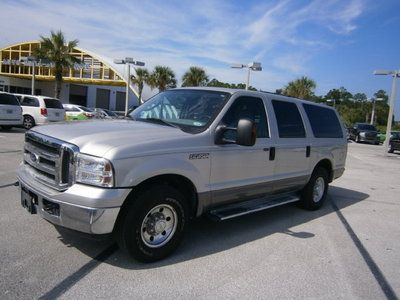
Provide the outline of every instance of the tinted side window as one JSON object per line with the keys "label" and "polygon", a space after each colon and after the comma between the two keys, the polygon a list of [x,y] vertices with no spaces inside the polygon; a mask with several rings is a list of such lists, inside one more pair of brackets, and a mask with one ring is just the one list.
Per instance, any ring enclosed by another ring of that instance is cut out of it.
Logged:
{"label": "tinted side window", "polygon": [[[223,118],[222,123],[229,127],[237,127],[239,120],[243,118],[247,118],[251,120],[256,123],[257,129],[257,138],[269,138],[269,133],[267,119],[263,102],[260,98],[248,97],[240,97],[236,99]],[[236,132],[231,130],[226,132],[225,138],[233,140],[237,139],[236,138]]]}
{"label": "tinted side window", "polygon": [[302,119],[296,104],[289,102],[276,100],[272,100],[274,110],[277,121],[278,129],[280,138],[300,138],[305,137],[305,131]]}
{"label": "tinted side window", "polygon": [[8,94],[4,94],[0,93],[0,104],[5,105],[15,105],[19,106],[20,105],[16,97],[12,95]]}
{"label": "tinted side window", "polygon": [[342,138],[343,136],[342,128],[335,112],[331,109],[308,104],[303,104],[303,106],[310,122],[314,136],[317,138]]}
{"label": "tinted side window", "polygon": [[22,106],[39,107],[39,103],[38,99],[31,97],[24,97],[21,103]]}
{"label": "tinted side window", "polygon": [[46,108],[52,108],[59,109],[63,109],[62,103],[59,100],[50,98],[44,98],[44,100]]}

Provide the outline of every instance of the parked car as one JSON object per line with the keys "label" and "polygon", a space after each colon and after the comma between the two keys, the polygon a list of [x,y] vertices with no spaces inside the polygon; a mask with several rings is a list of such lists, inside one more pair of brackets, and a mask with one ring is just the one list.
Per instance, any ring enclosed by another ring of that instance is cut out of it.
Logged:
{"label": "parked car", "polygon": [[14,126],[18,126],[22,125],[23,121],[22,113],[22,109],[18,100],[14,95],[4,92],[0,92],[0,125],[2,129],[9,130]]}
{"label": "parked car", "polygon": [[66,114],[68,120],[79,120],[90,119],[95,118],[96,114],[93,109],[90,109],[86,107],[80,105],[70,104],[63,104]]}
{"label": "parked car", "polygon": [[218,88],[180,88],[161,92],[132,112],[129,120],[113,119],[38,127],[26,133],[24,163],[20,165],[17,174],[21,189],[21,204],[32,214],[37,213],[53,224],[92,234],[113,234],[120,247],[134,258],[148,262],[160,259],[170,254],[181,241],[191,218],[206,215],[220,221],[297,201],[306,209],[313,210],[320,208],[326,198],[329,183],[343,174],[347,152],[345,131],[334,108],[302,100],[269,93]]}
{"label": "parked car", "polygon": [[400,151],[400,132],[398,131],[393,131],[395,132],[391,132],[391,136],[389,142],[389,147],[388,152],[391,153],[392,153],[397,150],[398,151]]}
{"label": "parked car", "polygon": [[114,119],[118,118],[118,115],[112,111],[110,110],[98,108],[95,108],[94,110],[98,116],[98,118],[107,119]]}
{"label": "parked car", "polygon": [[350,139],[356,142],[357,143],[362,142],[366,142],[379,145],[378,144],[380,143],[378,135],[378,131],[375,126],[367,123],[355,123],[353,127],[351,128],[349,133],[350,135]]}
{"label": "parked car", "polygon": [[26,129],[30,129],[36,125],[41,125],[46,124],[51,122],[55,122],[64,121],[65,117],[65,111],[60,100],[53,98],[45,96],[37,96],[21,94],[13,94],[19,99],[23,112],[23,127]]}

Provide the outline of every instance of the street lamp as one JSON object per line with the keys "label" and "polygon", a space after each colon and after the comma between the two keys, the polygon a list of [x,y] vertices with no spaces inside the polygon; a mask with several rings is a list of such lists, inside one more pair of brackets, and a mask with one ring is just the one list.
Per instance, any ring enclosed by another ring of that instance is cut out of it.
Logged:
{"label": "street lamp", "polygon": [[37,58],[33,56],[29,56],[25,57],[20,57],[20,61],[25,63],[27,62],[31,62],[32,64],[32,73],[31,90],[31,94],[34,95],[35,95],[35,69],[37,61]]}
{"label": "street lamp", "polygon": [[372,103],[372,108],[371,119],[370,124],[372,125],[374,124],[375,114],[375,105],[376,101],[382,101],[385,99],[381,98],[373,98],[371,99]]}
{"label": "street lamp", "polygon": [[336,105],[336,99],[327,99],[326,102],[333,103],[333,106],[335,109]]}
{"label": "street lamp", "polygon": [[384,149],[386,155],[388,147],[391,133],[392,122],[394,107],[395,100],[397,92],[397,78],[400,74],[400,70],[392,70],[394,71],[386,70],[375,70],[373,75],[391,75],[393,78],[392,83],[392,87],[390,99],[388,118],[387,123],[386,136],[384,144]]}
{"label": "street lamp", "polygon": [[146,64],[143,62],[133,60],[133,58],[129,57],[124,58],[126,59],[114,59],[114,63],[117,64],[125,64],[127,67],[127,77],[126,92],[125,115],[127,115],[129,107],[129,94],[130,76],[130,66],[133,65],[139,66],[143,66]]}
{"label": "street lamp", "polygon": [[246,65],[242,64],[233,64],[232,63],[231,68],[238,68],[243,69],[241,68],[246,68],[248,69],[246,85],[246,90],[250,89],[249,88],[250,76],[250,71],[262,71],[261,63],[257,62],[253,62]]}

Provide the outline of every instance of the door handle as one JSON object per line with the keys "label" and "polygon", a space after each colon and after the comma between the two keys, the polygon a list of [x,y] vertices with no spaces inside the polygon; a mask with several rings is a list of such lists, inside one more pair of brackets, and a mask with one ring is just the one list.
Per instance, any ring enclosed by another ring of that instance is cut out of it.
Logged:
{"label": "door handle", "polygon": [[310,157],[311,148],[312,147],[308,146],[306,148],[306,157]]}
{"label": "door handle", "polygon": [[276,153],[275,147],[271,147],[269,153],[269,160],[271,161],[275,159],[275,151]]}

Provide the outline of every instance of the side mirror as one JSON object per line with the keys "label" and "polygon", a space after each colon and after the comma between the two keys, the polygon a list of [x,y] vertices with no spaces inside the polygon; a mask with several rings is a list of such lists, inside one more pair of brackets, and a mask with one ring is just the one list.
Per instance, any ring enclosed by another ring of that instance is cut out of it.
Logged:
{"label": "side mirror", "polygon": [[237,137],[236,142],[238,145],[247,146],[252,146],[255,144],[256,140],[257,133],[256,126],[254,122],[248,119],[240,119],[238,123],[237,130]]}
{"label": "side mirror", "polygon": [[[215,144],[237,144],[243,146],[251,146],[255,145],[257,133],[256,126],[254,122],[248,119],[240,119],[237,128],[229,127],[222,125],[217,127],[215,134]],[[230,131],[236,131],[236,140],[229,140],[224,137],[225,132]]]}

